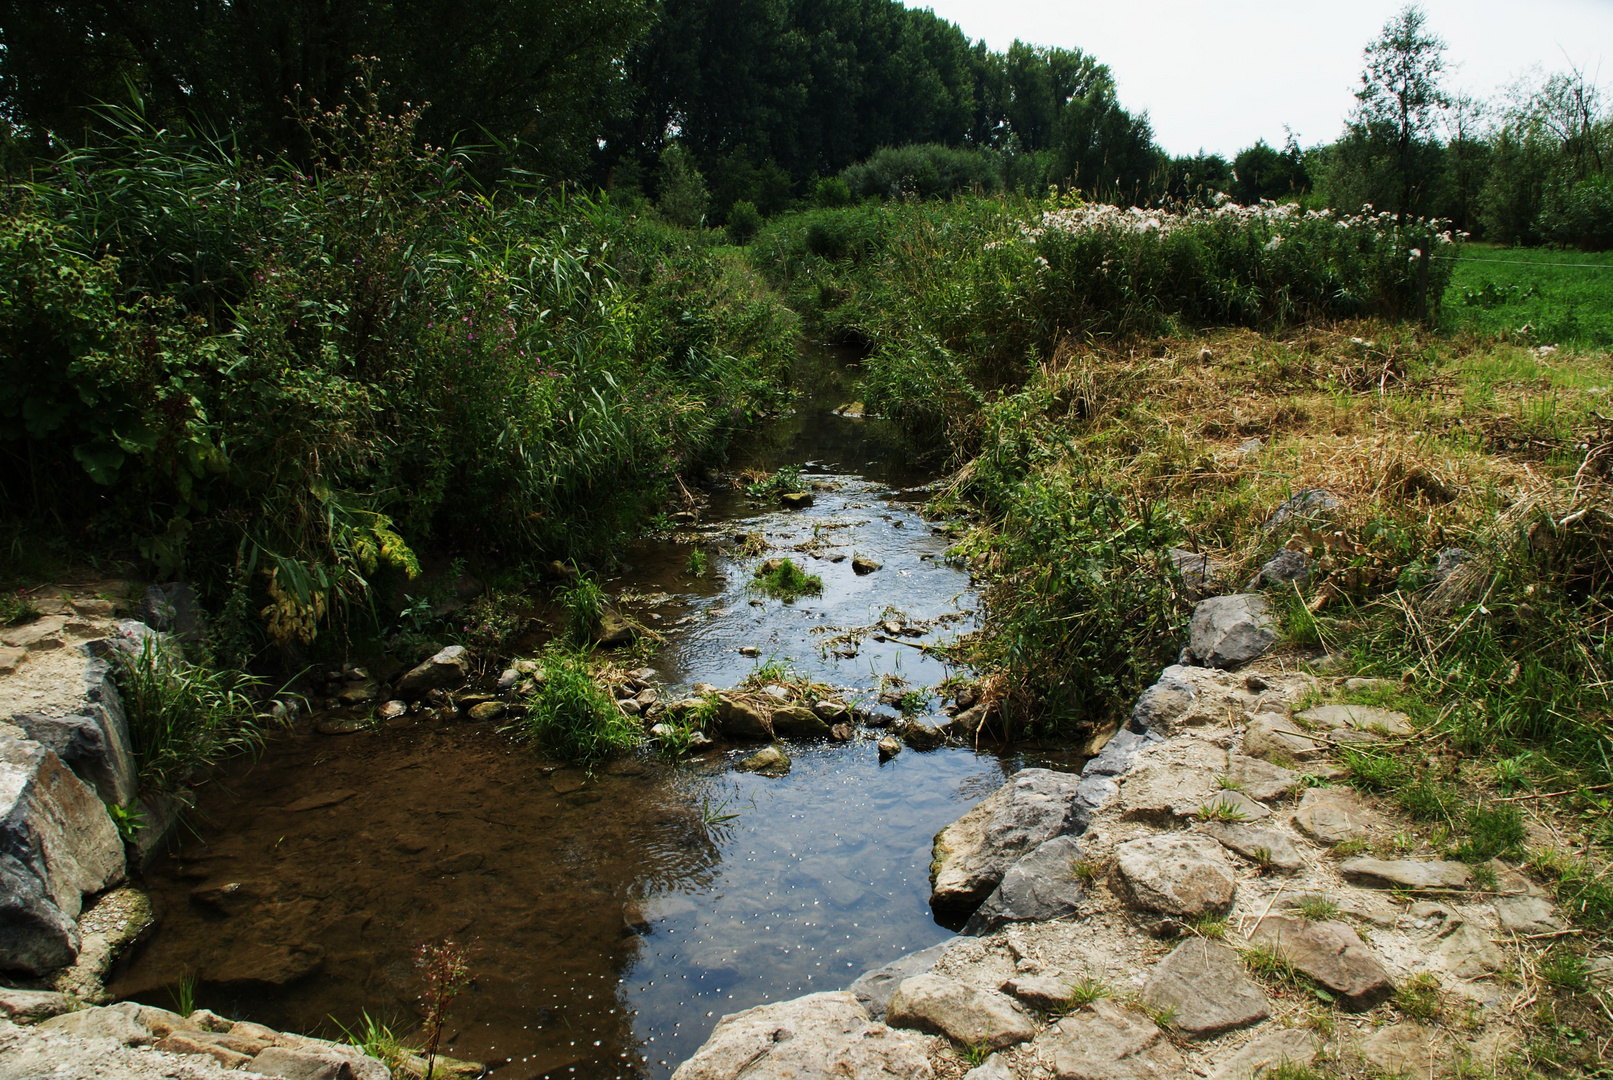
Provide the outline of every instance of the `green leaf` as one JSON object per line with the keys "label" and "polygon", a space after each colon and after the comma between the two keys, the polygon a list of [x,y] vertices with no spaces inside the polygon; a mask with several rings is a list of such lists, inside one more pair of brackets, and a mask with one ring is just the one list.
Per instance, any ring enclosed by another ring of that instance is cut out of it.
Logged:
{"label": "green leaf", "polygon": [[117,480],[119,472],[126,459],[126,454],[116,446],[99,440],[95,442],[74,447],[74,456],[80,463],[93,481],[104,486],[109,486]]}

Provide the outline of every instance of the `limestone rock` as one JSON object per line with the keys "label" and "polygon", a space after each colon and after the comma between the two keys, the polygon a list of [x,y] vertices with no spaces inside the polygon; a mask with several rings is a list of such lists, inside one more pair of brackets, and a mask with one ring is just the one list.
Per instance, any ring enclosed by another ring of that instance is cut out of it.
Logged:
{"label": "limestone rock", "polygon": [[1199,602],[1191,618],[1188,652],[1200,665],[1221,668],[1234,668],[1265,653],[1276,640],[1277,622],[1265,597],[1259,594],[1246,593],[1212,598]]}
{"label": "limestone rock", "polygon": [[1445,970],[1460,979],[1477,979],[1503,969],[1507,964],[1507,957],[1491,940],[1488,932],[1470,922],[1460,921],[1441,938],[1435,952]]}
{"label": "limestone rock", "polygon": [[800,705],[788,705],[774,709],[771,715],[771,724],[776,737],[815,737],[829,734],[830,727],[812,710]]}
{"label": "limestone rock", "polygon": [[1134,908],[1187,918],[1207,913],[1224,914],[1231,906],[1235,885],[1233,871],[1217,842],[1209,837],[1186,833],[1168,833],[1141,838],[1121,845],[1116,852],[1116,879],[1120,890]]}
{"label": "limestone rock", "polygon": [[993,1053],[980,1065],[972,1069],[964,1075],[964,1080],[1015,1080],[1015,1075],[1001,1054]]}
{"label": "limestone rock", "polygon": [[851,984],[849,990],[874,1019],[884,1019],[890,998],[902,981],[910,977],[930,972],[957,939],[951,939],[925,949],[907,954],[881,967],[866,972]]}
{"label": "limestone rock", "polygon": [[1278,831],[1245,824],[1212,821],[1199,824],[1198,830],[1214,838],[1225,847],[1258,864],[1285,873],[1293,873],[1303,868],[1304,860],[1286,835]]}
{"label": "limestone rock", "polygon": [[871,1020],[849,991],[812,994],[723,1016],[704,1045],[674,1072],[673,1080],[800,1080],[812,1077],[834,1077],[838,1080],[931,1080],[933,1073],[926,1054],[928,1040],[910,1032],[893,1030]]}
{"label": "limestone rock", "polygon": [[1256,1080],[1273,1068],[1285,1064],[1305,1066],[1315,1059],[1318,1045],[1314,1036],[1301,1028],[1287,1028],[1260,1034],[1217,1064],[1208,1080]]}
{"label": "limestone rock", "polygon": [[1193,1038],[1209,1038],[1260,1022],[1270,1016],[1270,1005],[1264,993],[1248,978],[1235,951],[1217,942],[1195,937],[1179,945],[1171,954],[1150,970],[1142,991],[1142,1000],[1157,1012],[1171,1014],[1171,1025]]}
{"label": "limestone rock", "polygon": [[64,994],[52,992],[0,987],[0,1014],[9,1019],[25,1023],[36,1022],[71,1011],[78,1006]]}
{"label": "limestone rock", "polygon": [[718,697],[718,725],[723,735],[729,739],[742,740],[769,740],[774,736],[767,713],[760,706],[745,698],[725,694]]}
{"label": "limestone rock", "polygon": [[1131,714],[1131,727],[1138,732],[1154,731],[1167,736],[1174,733],[1176,721],[1188,711],[1197,696],[1194,686],[1182,673],[1182,668],[1168,667],[1161,675],[1159,679],[1140,694]]}
{"label": "limestone rock", "polygon": [[1185,1061],[1150,1018],[1106,999],[1099,999],[1049,1028],[1037,1040],[1040,1060],[1051,1059],[1058,1080],[1176,1080],[1185,1073]]}
{"label": "limestone rock", "polygon": [[1146,736],[1127,727],[1117,732],[1104,746],[1099,754],[1087,761],[1082,770],[1082,776],[1116,776],[1128,770],[1138,750],[1147,743]]}
{"label": "limestone rock", "polygon": [[1266,801],[1282,797],[1295,789],[1296,776],[1288,770],[1255,757],[1235,753],[1229,757],[1226,777],[1235,787],[1254,799]]}
{"label": "limestone rock", "polygon": [[94,788],[104,803],[128,806],[137,796],[136,765],[126,716],[109,662],[103,658],[90,658],[83,671],[84,692],[66,715],[19,714],[11,719],[32,739],[54,751],[75,774]]}
{"label": "limestone rock", "polygon": [[1252,941],[1273,947],[1297,969],[1340,997],[1345,1008],[1352,1011],[1365,1011],[1387,999],[1393,992],[1393,984],[1383,964],[1352,927],[1340,922],[1315,922],[1283,916],[1267,916],[1249,934]]}
{"label": "limestone rock", "polygon": [[1007,980],[1001,988],[1006,993],[1032,1007],[1050,1011],[1067,1007],[1071,997],[1071,986],[1062,980],[1047,975],[1026,975]]}
{"label": "limestone rock", "polygon": [[962,932],[968,935],[981,935],[1007,922],[1044,921],[1075,915],[1081,910],[1085,895],[1084,888],[1073,872],[1074,863],[1081,858],[1081,850],[1075,838],[1066,835],[1053,837],[1016,861],[1005,873],[1001,882],[969,919]]}
{"label": "limestone rock", "polygon": [[181,1033],[177,1033],[162,1038],[154,1045],[154,1049],[179,1054],[201,1055],[211,1057],[226,1069],[237,1069],[251,1060],[252,1055],[244,1054],[230,1048],[191,1037]]}
{"label": "limestone rock", "polygon": [[1433,1080],[1440,1057],[1432,1047],[1429,1031],[1416,1023],[1404,1022],[1380,1028],[1363,1038],[1358,1048],[1361,1056],[1377,1075],[1402,1077],[1408,1080]]}
{"label": "limestone rock", "polygon": [[1272,811],[1243,792],[1235,790],[1224,789],[1213,792],[1194,812],[1198,817],[1212,820],[1233,819],[1240,823],[1257,821],[1271,816]]}
{"label": "limestone rock", "polygon": [[1551,901],[1544,896],[1531,895],[1501,896],[1494,904],[1500,926],[1503,932],[1524,936],[1559,931],[1566,928],[1566,924]]}
{"label": "limestone rock", "polygon": [[1294,582],[1305,583],[1311,576],[1311,558],[1302,552],[1285,549],[1279,551],[1265,563],[1250,582],[1248,588],[1252,590]]}
{"label": "limestone rock", "polygon": [[1358,705],[1324,705],[1305,710],[1296,715],[1299,720],[1330,731],[1357,731],[1399,736],[1411,735],[1414,730],[1407,715],[1401,712]]}
{"label": "limestone rock", "polygon": [[789,772],[791,764],[789,757],[780,747],[775,745],[766,747],[744,759],[736,767],[743,771],[754,772],[769,776],[782,776]]}
{"label": "limestone rock", "polygon": [[1471,871],[1467,865],[1458,862],[1431,860],[1382,860],[1364,857],[1347,859],[1339,867],[1340,873],[1347,879],[1381,887],[1421,890],[1443,890],[1464,888],[1469,882]]}
{"label": "limestone rock", "polygon": [[1172,561],[1181,577],[1186,594],[1191,601],[1198,601],[1214,593],[1221,579],[1225,576],[1227,568],[1225,563],[1206,554],[1179,548],[1168,548],[1166,554]]}
{"label": "limestone rock", "polygon": [[1225,770],[1225,752],[1212,744],[1196,739],[1177,739],[1179,746],[1168,760],[1150,755],[1119,779],[1121,812],[1127,820],[1140,820],[1165,825],[1196,812],[1215,793],[1214,779]]}
{"label": "limestone rock", "polygon": [[1000,883],[1013,862],[1049,839],[1067,831],[1078,778],[1070,774],[1035,768],[1021,770],[971,811],[937,833],[933,844],[931,870],[931,907],[938,912],[971,913]]}
{"label": "limestone rock", "polygon": [[1036,1033],[1031,1019],[1013,1000],[996,991],[983,990],[957,980],[931,973],[910,977],[900,984],[888,1003],[887,1021],[894,1027],[912,1028],[949,1037],[959,1044],[997,1049],[1030,1039]]}
{"label": "limestone rock", "polygon": [[464,646],[447,646],[399,678],[394,688],[400,697],[407,698],[417,697],[432,689],[443,689],[462,685],[468,677],[469,655]]}
{"label": "limestone rock", "polygon": [[1275,713],[1260,713],[1250,720],[1243,737],[1243,751],[1247,755],[1273,762],[1304,760],[1317,756],[1324,748],[1286,717]]}
{"label": "limestone rock", "polygon": [[128,1010],[109,1006],[89,1008],[61,1014],[44,1021],[38,1025],[43,1030],[58,1031],[86,1038],[112,1038],[127,1046],[141,1046],[155,1043],[157,1036],[131,1016]]}
{"label": "limestone rock", "polygon": [[1335,845],[1370,837],[1378,824],[1377,816],[1349,788],[1308,788],[1293,818],[1293,824],[1301,833],[1322,844]]}
{"label": "limestone rock", "polygon": [[0,735],[0,968],[39,975],[74,962],[80,944],[73,920],[79,915],[84,894],[98,893],[124,878],[124,845],[97,793],[71,772],[53,752],[33,742]]}

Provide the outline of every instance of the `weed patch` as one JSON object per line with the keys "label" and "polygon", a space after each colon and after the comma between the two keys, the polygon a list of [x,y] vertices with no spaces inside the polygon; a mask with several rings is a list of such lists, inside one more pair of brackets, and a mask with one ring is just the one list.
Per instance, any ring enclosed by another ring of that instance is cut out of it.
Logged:
{"label": "weed patch", "polygon": [[767,596],[789,602],[803,596],[821,594],[823,587],[821,578],[807,573],[788,558],[769,560],[756,570],[751,587]]}
{"label": "weed patch", "polygon": [[544,750],[559,759],[591,767],[633,748],[639,740],[639,725],[617,708],[609,693],[594,680],[586,656],[555,649],[545,657],[545,678],[526,698],[527,715],[518,726]]}

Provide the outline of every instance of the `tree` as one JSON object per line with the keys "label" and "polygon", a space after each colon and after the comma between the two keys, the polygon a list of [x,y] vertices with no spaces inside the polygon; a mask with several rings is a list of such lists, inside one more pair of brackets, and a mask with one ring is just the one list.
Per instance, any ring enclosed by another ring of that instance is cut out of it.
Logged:
{"label": "tree", "polygon": [[1417,5],[1409,5],[1386,23],[1379,37],[1366,48],[1364,69],[1348,136],[1369,159],[1385,157],[1394,200],[1391,209],[1400,214],[1414,213],[1419,195],[1429,179],[1427,148],[1434,143],[1438,114],[1450,104],[1439,79],[1444,69],[1445,42],[1426,30],[1426,16]]}
{"label": "tree", "polygon": [[662,152],[658,181],[657,206],[668,220],[678,225],[691,228],[699,226],[706,215],[709,199],[705,181],[686,149],[680,143],[672,143]]}

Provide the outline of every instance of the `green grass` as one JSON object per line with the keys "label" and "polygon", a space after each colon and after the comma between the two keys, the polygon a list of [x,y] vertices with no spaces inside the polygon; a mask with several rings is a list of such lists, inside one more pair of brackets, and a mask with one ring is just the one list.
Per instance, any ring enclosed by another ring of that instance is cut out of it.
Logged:
{"label": "green grass", "polygon": [[541,747],[556,758],[590,767],[633,748],[640,740],[639,724],[616,707],[608,692],[594,680],[585,655],[552,650],[545,659],[545,678],[526,699],[527,715],[518,726]]}
{"label": "green grass", "polygon": [[0,627],[6,627],[31,621],[39,616],[39,611],[25,590],[0,592]]}
{"label": "green grass", "polygon": [[[1602,348],[1613,346],[1613,252],[1589,253],[1542,248],[1530,249],[1471,244],[1464,247],[1444,301],[1443,324],[1450,330],[1538,345],[1553,344],[1563,347]],[[1518,331],[1527,325],[1533,329],[1526,335]]]}
{"label": "green grass", "polygon": [[567,612],[567,628],[574,642],[579,645],[587,644],[597,629],[606,607],[606,595],[602,587],[589,577],[579,576],[573,583],[556,589],[555,598]]}
{"label": "green grass", "polygon": [[200,770],[205,770],[236,754],[257,751],[263,740],[251,695],[261,683],[255,678],[187,663],[176,651],[150,636],[136,655],[123,655],[115,676],[126,711],[141,787],[188,801],[188,781]]}
{"label": "green grass", "polygon": [[790,601],[805,595],[820,595],[823,587],[821,578],[807,573],[788,558],[767,561],[757,569],[751,587],[772,598]]}

